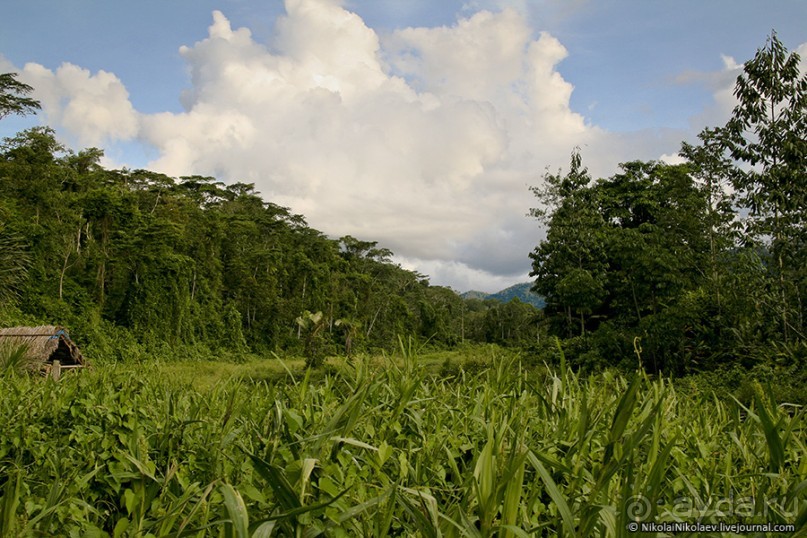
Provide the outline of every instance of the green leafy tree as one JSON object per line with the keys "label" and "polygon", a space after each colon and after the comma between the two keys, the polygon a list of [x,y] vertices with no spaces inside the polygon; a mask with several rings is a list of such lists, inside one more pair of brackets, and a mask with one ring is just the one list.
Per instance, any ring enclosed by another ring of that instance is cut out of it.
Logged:
{"label": "green leafy tree", "polygon": [[547,236],[530,255],[533,261],[531,276],[536,276],[536,281],[533,290],[543,296],[547,302],[546,310],[555,327],[563,326],[561,333],[570,337],[578,330],[581,335],[586,334],[587,318],[599,305],[602,299],[606,268],[605,247],[605,236],[606,224],[597,208],[594,192],[589,186],[591,179],[578,151],[571,155],[570,170],[566,175],[547,173],[544,177],[544,186],[531,189],[543,206],[532,210],[531,214],[547,224]]}
{"label": "green leafy tree", "polygon": [[600,338],[590,339],[591,332],[599,332],[601,327],[620,333],[624,344],[618,354],[630,355],[633,338],[643,338],[651,369],[679,369],[670,350],[686,347],[687,332],[680,311],[685,308],[683,297],[700,286],[709,248],[706,192],[696,184],[687,166],[672,166],[660,163],[629,162],[621,165],[622,172],[593,183],[584,175],[578,157],[573,157],[571,171],[565,176],[549,176],[540,197],[557,205],[547,213],[547,237],[532,254],[535,290],[546,298],[548,315],[555,335],[581,338],[578,352],[597,355]]}
{"label": "green leafy tree", "polygon": [[321,311],[314,313],[306,311],[294,320],[300,329],[300,333],[305,342],[305,351],[306,365],[309,367],[317,367],[321,365],[324,359],[323,344],[323,332],[326,325],[326,321]]}
{"label": "green leafy tree", "polygon": [[732,161],[727,155],[718,130],[706,129],[699,134],[700,144],[694,145],[683,142],[680,154],[688,162],[692,176],[699,184],[706,197],[706,224],[708,228],[709,252],[709,293],[713,298],[717,311],[717,327],[721,326],[723,306],[723,283],[725,279],[724,263],[727,251],[733,246],[734,230],[733,222],[735,215],[729,188],[732,179],[737,170]]}
{"label": "green leafy tree", "polygon": [[349,357],[352,355],[354,343],[355,339],[361,335],[361,323],[355,320],[345,318],[335,319],[334,326],[342,329],[344,337],[344,351],[346,356]]}
{"label": "green leafy tree", "polygon": [[482,323],[485,341],[507,346],[522,346],[532,344],[537,340],[538,322],[541,316],[540,311],[530,304],[522,302],[517,296],[506,303],[500,303],[496,301],[491,301],[484,313],[484,317]]}
{"label": "green leafy tree", "polygon": [[801,73],[799,55],[786,49],[773,32],[764,47],[758,50],[754,58],[744,65],[743,73],[738,77],[734,93],[738,101],[730,119],[720,131],[724,145],[733,159],[746,166],[738,168],[732,179],[738,194],[738,202],[750,212],[746,221],[746,232],[750,240],[767,245],[773,259],[772,267],[779,282],[779,302],[778,307],[782,333],[786,342],[794,333],[803,337],[805,238],[807,191],[807,74]]}

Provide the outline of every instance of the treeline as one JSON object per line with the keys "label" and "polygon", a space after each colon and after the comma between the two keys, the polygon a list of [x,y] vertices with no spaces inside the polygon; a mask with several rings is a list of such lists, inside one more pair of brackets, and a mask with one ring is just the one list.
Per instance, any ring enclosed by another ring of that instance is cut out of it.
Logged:
{"label": "treeline", "polygon": [[546,315],[552,333],[562,338],[569,359],[589,367],[619,359],[641,364],[650,371],[678,374],[719,369],[729,364],[746,368],[763,365],[782,379],[805,375],[807,341],[804,316],[807,305],[807,241],[805,201],[807,190],[807,78],[799,69],[799,56],[788,52],[773,33],[768,42],[745,67],[736,84],[737,105],[725,126],[703,130],[696,145],[682,144],[683,165],[670,165],[657,162],[629,162],[614,176],[592,181],[578,152],[573,153],[569,172],[547,175],[543,186],[534,190],[542,205],[532,211],[548,225],[547,238],[532,252],[535,290],[547,299]]}
{"label": "treeline", "polygon": [[90,355],[126,358],[148,350],[207,354],[280,351],[306,353],[314,363],[327,354],[392,348],[400,335],[443,347],[469,341],[511,344],[536,337],[538,311],[529,305],[464,300],[449,288],[430,285],[425,277],[390,262],[391,252],[373,243],[348,236],[335,240],[308,226],[303,217],[262,199],[251,183],[224,184],[208,177],[191,176],[177,179],[145,170],[107,170],[98,164],[103,152],[94,148],[75,153],[60,145],[49,128],[33,128],[5,140],[0,148],[0,322],[5,324],[49,322],[66,325]]}

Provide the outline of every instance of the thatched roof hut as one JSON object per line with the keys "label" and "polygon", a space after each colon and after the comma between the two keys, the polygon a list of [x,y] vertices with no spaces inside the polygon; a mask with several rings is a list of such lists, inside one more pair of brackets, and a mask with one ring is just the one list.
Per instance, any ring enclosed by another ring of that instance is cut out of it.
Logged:
{"label": "thatched roof hut", "polygon": [[26,367],[32,370],[49,370],[55,361],[59,361],[60,368],[77,368],[85,366],[85,360],[76,344],[72,341],[64,328],[57,326],[38,326],[34,327],[16,327],[0,329],[0,350],[11,350],[24,346],[26,350]]}

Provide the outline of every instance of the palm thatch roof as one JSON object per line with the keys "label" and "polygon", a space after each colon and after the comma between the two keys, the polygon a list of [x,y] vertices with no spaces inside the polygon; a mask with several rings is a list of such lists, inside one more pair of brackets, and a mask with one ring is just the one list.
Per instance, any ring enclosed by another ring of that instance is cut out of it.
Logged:
{"label": "palm thatch roof", "polygon": [[85,366],[85,360],[79,349],[69,336],[64,328],[57,326],[37,326],[35,327],[16,327],[0,329],[0,351],[10,352],[24,347],[26,368],[34,370],[46,368],[57,359],[62,366],[73,367]]}

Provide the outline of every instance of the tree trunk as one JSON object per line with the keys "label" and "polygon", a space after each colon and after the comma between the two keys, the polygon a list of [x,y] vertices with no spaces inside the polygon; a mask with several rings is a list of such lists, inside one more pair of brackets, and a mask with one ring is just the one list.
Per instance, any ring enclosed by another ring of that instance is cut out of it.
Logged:
{"label": "tree trunk", "polygon": [[368,328],[366,335],[367,338],[369,338],[371,332],[379,314],[383,307],[384,306],[382,306],[377,309],[371,322]]}

